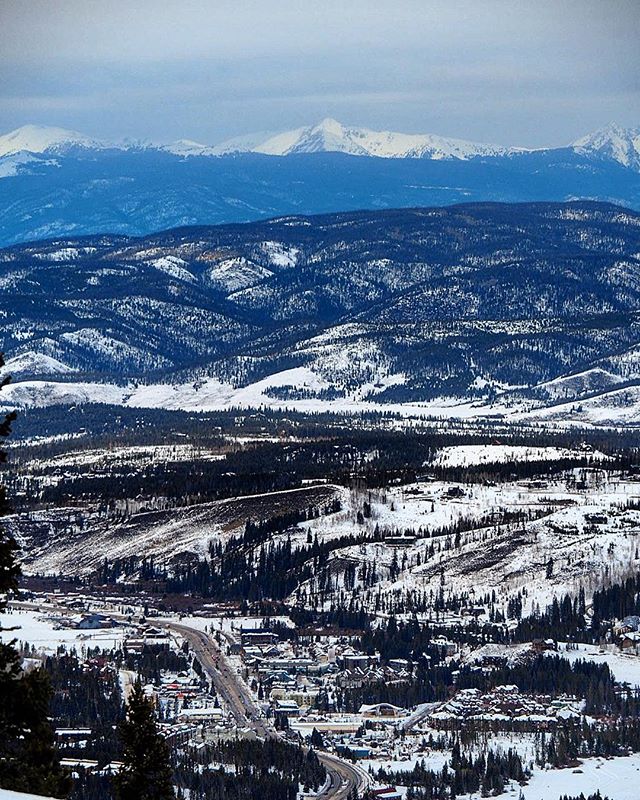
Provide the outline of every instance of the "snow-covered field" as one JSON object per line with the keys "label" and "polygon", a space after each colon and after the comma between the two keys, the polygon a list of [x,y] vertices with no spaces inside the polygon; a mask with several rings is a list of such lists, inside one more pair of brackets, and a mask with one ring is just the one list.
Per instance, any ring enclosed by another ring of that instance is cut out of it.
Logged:
{"label": "snow-covered field", "polygon": [[[525,423],[557,427],[576,425],[584,427],[613,427],[637,424],[640,419],[640,387],[613,389],[598,396],[557,405],[548,405],[503,394],[493,401],[445,396],[424,401],[381,403],[374,396],[386,387],[404,382],[404,375],[391,373],[383,364],[359,363],[345,344],[339,351],[319,345],[312,347],[308,344],[307,353],[318,360],[314,367],[301,366],[275,373],[248,385],[237,387],[211,376],[198,382],[118,385],[110,383],[55,380],[55,374],[73,371],[63,364],[50,369],[43,363],[40,372],[53,375],[49,380],[18,380],[3,389],[0,409],[26,408],[65,404],[105,403],[137,408],[153,408],[205,412],[238,408],[253,409],[265,407],[277,410],[310,413],[324,412],[349,415],[370,412],[394,414],[407,419],[498,420],[502,422]],[[376,381],[362,383],[342,396],[331,400],[312,396],[331,387],[330,376],[324,375],[320,364],[327,363],[326,350],[334,367],[342,357],[345,362],[345,375],[374,366]],[[283,388],[309,393],[307,397],[279,399],[271,391]]]}
{"label": "snow-covered field", "polygon": [[621,652],[615,645],[608,645],[606,650],[602,651],[599,646],[580,643],[569,647],[565,644],[560,644],[558,654],[572,662],[581,659],[589,660],[598,663],[607,663],[616,681],[623,683],[627,683],[632,687],[640,687],[640,656],[630,653]]}
{"label": "snow-covered field", "polygon": [[[525,787],[513,786],[506,792],[498,796],[500,800],[509,800],[522,797],[522,800],[556,800],[564,795],[575,796],[581,793],[587,796],[598,791],[611,800],[637,800],[640,795],[639,783],[640,777],[640,753],[625,757],[617,757],[609,759],[599,758],[585,759],[579,767],[554,770],[536,770]],[[480,796],[476,794],[470,797],[474,800]]]}
{"label": "snow-covered field", "polygon": [[39,795],[27,794],[18,792],[14,792],[9,790],[0,788],[0,800],[53,800],[53,798],[49,798]]}
{"label": "snow-covered field", "polygon": [[106,629],[88,630],[80,630],[69,627],[62,627],[59,621],[60,615],[53,611],[38,611],[30,609],[9,608],[2,616],[2,627],[8,629],[0,635],[0,640],[9,641],[15,638],[18,642],[32,644],[38,652],[55,653],[60,644],[78,650],[97,647],[108,650],[120,647],[124,638],[132,630],[125,626]]}
{"label": "snow-covered field", "polygon": [[549,461],[584,457],[588,456],[597,459],[607,458],[602,453],[571,450],[566,448],[488,444],[481,445],[462,445],[447,447],[438,452],[434,464],[451,467],[478,465],[493,463]]}

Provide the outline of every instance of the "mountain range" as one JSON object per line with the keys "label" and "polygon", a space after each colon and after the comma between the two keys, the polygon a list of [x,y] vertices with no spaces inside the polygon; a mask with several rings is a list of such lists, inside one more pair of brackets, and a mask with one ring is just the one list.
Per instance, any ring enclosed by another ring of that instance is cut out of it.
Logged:
{"label": "mountain range", "polygon": [[109,235],[70,238],[10,247],[0,251],[0,298],[5,350],[15,382],[2,393],[5,404],[26,406],[89,401],[176,408],[203,409],[266,404],[337,410],[382,409],[420,413],[545,415],[596,422],[640,419],[640,213],[601,203],[574,202],[565,204],[469,204],[447,207],[289,217],[240,225],[183,228],[139,238]]}
{"label": "mountain range", "polygon": [[[503,156],[532,151],[522,147],[507,147],[473,142],[430,134],[408,134],[346,126],[331,118],[325,118],[318,124],[276,133],[255,133],[233,138],[216,145],[208,145],[185,139],[166,144],[156,144],[142,140],[107,141],[90,137],[84,134],[55,127],[26,125],[0,137],[0,159],[22,153],[63,155],[73,152],[115,150],[126,151],[157,150],[185,157],[194,156],[218,156],[250,152],[276,156],[284,156],[304,153],[339,152],[351,155],[387,158],[424,158],[437,160]],[[613,123],[593,133],[580,138],[567,146],[579,153],[608,159],[640,171],[640,128],[626,129]],[[538,148],[549,150],[564,148]]]}
{"label": "mountain range", "polygon": [[0,137],[0,245],[60,236],[106,233],[140,235],[180,225],[246,222],[281,215],[436,205],[478,201],[516,202],[591,199],[640,208],[640,131],[611,125],[562,148],[532,150],[475,143],[431,135],[380,132],[344,126],[328,118],[317,125],[282,133],[245,136],[213,146],[186,140],[161,145],[142,141],[108,142],[58,128],[27,126]]}

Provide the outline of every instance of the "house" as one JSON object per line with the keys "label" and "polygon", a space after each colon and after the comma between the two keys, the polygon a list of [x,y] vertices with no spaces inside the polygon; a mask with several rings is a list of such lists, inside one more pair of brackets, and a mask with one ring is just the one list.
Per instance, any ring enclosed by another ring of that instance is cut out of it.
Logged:
{"label": "house", "polygon": [[402,800],[402,794],[394,787],[384,787],[386,788],[374,789],[369,791],[370,796],[375,800]]}
{"label": "house", "polygon": [[393,547],[407,547],[412,545],[416,542],[417,538],[416,536],[406,535],[398,535],[396,536],[387,536],[384,541],[386,546]]}
{"label": "house", "polygon": [[397,673],[402,672],[409,672],[409,660],[398,658],[388,660],[388,665],[390,669]]}
{"label": "house", "polygon": [[87,772],[93,772],[97,770],[99,763],[97,760],[89,759],[61,758],[60,761],[61,766],[70,770],[75,774],[81,769]]}
{"label": "house", "polygon": [[90,629],[111,628],[117,626],[117,623],[111,618],[99,613],[91,613],[80,616],[82,617],[77,621],[76,626],[77,629]]}
{"label": "house", "polygon": [[199,724],[220,722],[223,718],[223,710],[219,707],[208,706],[203,708],[187,708],[182,710],[177,717],[179,723],[189,722]]}
{"label": "house", "polygon": [[59,744],[72,744],[87,740],[92,734],[92,728],[56,728],[54,733],[56,739]]}
{"label": "house", "polygon": [[249,645],[259,646],[266,645],[273,645],[280,639],[276,633],[266,630],[241,630],[241,643],[243,647]]}
{"label": "house", "polygon": [[635,631],[631,631],[622,635],[619,645],[622,650],[635,650],[636,654],[640,649],[640,632]]}
{"label": "house", "polygon": [[291,700],[286,700],[280,699],[275,701],[274,709],[276,713],[284,714],[288,715],[297,716],[300,714],[300,709],[298,705],[295,701]]}
{"label": "house", "polygon": [[557,646],[556,642],[552,639],[535,639],[532,641],[531,648],[535,653],[541,653],[549,651],[557,651]]}
{"label": "house", "polygon": [[447,639],[443,636],[439,636],[432,639],[432,644],[440,648],[444,655],[449,656],[453,656],[457,651],[457,644]]}
{"label": "house", "polygon": [[371,705],[362,704],[358,712],[364,717],[370,718],[377,717],[395,718],[406,714],[405,710],[392,704],[383,702]]}
{"label": "house", "polygon": [[623,619],[621,623],[616,627],[616,632],[620,633],[633,632],[638,632],[640,629],[640,616],[636,615],[629,615]]}
{"label": "house", "polygon": [[369,747],[346,744],[336,744],[336,750],[338,753],[354,759],[360,759],[367,758],[371,755],[371,750]]}
{"label": "house", "polygon": [[368,667],[379,663],[380,659],[380,655],[377,653],[370,655],[360,653],[345,651],[338,659],[338,663],[345,669],[353,669],[357,668],[364,669]]}

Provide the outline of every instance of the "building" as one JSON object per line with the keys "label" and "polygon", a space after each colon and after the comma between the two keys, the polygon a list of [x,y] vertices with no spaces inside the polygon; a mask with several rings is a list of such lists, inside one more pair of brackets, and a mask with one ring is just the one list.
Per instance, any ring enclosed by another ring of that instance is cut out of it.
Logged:
{"label": "building", "polygon": [[386,788],[372,789],[369,793],[373,800],[402,800],[402,794],[394,787],[384,787]]}
{"label": "building", "polygon": [[403,709],[392,704],[384,702],[370,705],[362,705],[359,710],[359,712],[363,717],[370,718],[378,717],[395,718],[401,716],[405,716],[407,712]]}
{"label": "building", "polygon": [[266,630],[240,630],[242,647],[249,646],[262,646],[275,644],[280,639],[276,633]]}

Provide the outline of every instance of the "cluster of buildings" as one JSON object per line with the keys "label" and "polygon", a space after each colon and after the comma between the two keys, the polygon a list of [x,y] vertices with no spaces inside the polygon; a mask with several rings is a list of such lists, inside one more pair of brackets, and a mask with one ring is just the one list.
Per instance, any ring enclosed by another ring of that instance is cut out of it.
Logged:
{"label": "cluster of buildings", "polygon": [[444,703],[426,718],[431,727],[438,729],[457,728],[462,722],[503,723],[515,723],[542,730],[551,729],[562,719],[582,717],[585,704],[574,697],[564,697],[553,699],[548,696],[534,696],[521,693],[516,685],[502,685],[486,693],[474,688],[459,690],[452,699]]}
{"label": "cluster of buildings", "polygon": [[252,687],[267,714],[285,713],[290,717],[303,717],[319,705],[317,696],[322,695],[322,706],[325,711],[335,711],[336,693],[340,690],[361,688],[367,684],[409,682],[411,678],[411,667],[405,659],[394,659],[383,665],[379,653],[367,654],[356,650],[348,637],[322,634],[298,637],[296,643],[280,639],[276,633],[261,629],[242,629],[228,636],[228,653],[240,668],[245,679]]}
{"label": "cluster of buildings", "polygon": [[621,650],[632,653],[636,655],[640,655],[640,616],[636,615],[631,615],[626,617],[614,627],[613,632],[616,641]]}

